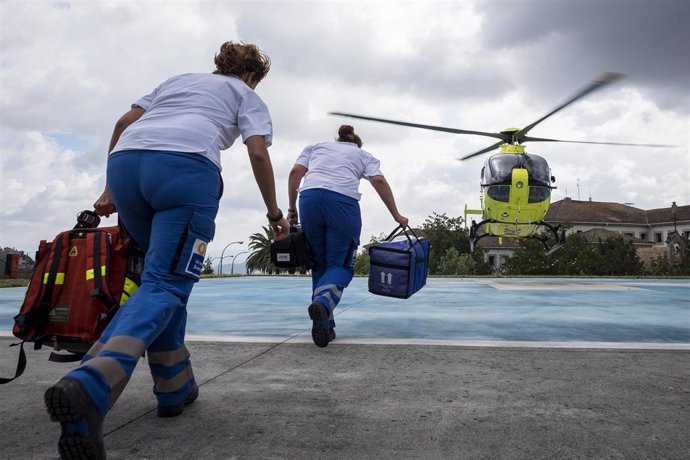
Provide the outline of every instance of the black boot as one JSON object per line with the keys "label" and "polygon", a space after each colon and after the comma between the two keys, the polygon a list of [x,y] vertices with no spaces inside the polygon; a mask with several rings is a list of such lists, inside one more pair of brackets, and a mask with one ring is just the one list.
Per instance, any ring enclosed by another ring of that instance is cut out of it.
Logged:
{"label": "black boot", "polygon": [[66,376],[47,390],[44,397],[47,410],[53,420],[61,423],[62,432],[58,445],[60,458],[73,460],[82,459],[105,459],[106,455],[104,447],[102,434],[103,418],[94,404],[80,381]]}
{"label": "black boot", "polygon": [[179,415],[183,413],[185,406],[192,404],[196,400],[198,396],[198,386],[194,384],[194,386],[190,392],[182,402],[177,405],[173,406],[157,406],[157,415],[160,417],[174,417]]}
{"label": "black boot", "polygon": [[312,338],[315,344],[320,347],[325,347],[328,345],[330,337],[329,312],[326,306],[315,300],[308,308],[309,315],[313,322],[312,330],[311,331]]}

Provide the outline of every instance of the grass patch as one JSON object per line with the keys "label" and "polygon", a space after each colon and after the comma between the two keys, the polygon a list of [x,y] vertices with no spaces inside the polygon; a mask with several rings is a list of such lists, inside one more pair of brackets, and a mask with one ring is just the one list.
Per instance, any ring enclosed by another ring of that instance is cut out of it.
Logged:
{"label": "grass patch", "polygon": [[13,287],[24,287],[28,286],[30,280],[26,279],[0,279],[0,288]]}

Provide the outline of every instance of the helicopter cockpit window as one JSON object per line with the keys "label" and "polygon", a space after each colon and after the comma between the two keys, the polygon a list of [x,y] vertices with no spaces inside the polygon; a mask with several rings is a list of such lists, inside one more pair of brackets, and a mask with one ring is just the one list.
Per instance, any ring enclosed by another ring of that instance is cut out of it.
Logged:
{"label": "helicopter cockpit window", "polygon": [[482,181],[484,185],[511,183],[511,174],[513,169],[520,166],[519,163],[519,156],[517,155],[498,154],[491,157],[487,160],[483,172]]}
{"label": "helicopter cockpit window", "polygon": [[529,154],[518,155],[498,154],[489,158],[486,162],[482,172],[482,181],[483,185],[501,184],[510,184],[511,180],[512,170],[516,168],[524,168],[528,170],[530,185],[550,186],[550,170],[548,164],[545,159],[537,155]]}
{"label": "helicopter cockpit window", "polygon": [[550,170],[548,164],[544,158],[537,155],[529,154],[524,154],[524,166],[527,170],[528,168],[530,185],[535,184],[544,185],[548,186],[550,183]]}
{"label": "helicopter cockpit window", "polygon": [[536,203],[546,201],[550,196],[551,191],[550,187],[540,186],[529,186],[529,190],[528,203]]}
{"label": "helicopter cockpit window", "polygon": [[509,200],[511,185],[492,185],[487,188],[487,192],[488,196],[494,200],[507,203]]}

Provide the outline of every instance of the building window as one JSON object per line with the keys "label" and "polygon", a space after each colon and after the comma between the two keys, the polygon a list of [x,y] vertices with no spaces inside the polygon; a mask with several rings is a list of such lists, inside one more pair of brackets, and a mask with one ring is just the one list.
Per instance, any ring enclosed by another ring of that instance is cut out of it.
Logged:
{"label": "building window", "polygon": [[663,233],[661,232],[655,232],[654,235],[654,241],[657,243],[662,243],[663,241]]}
{"label": "building window", "polygon": [[641,232],[639,238],[642,240],[647,240],[647,234],[645,232]]}
{"label": "building window", "polygon": [[631,237],[634,237],[634,233],[630,232],[623,232],[623,235]]}
{"label": "building window", "polygon": [[488,262],[491,267],[495,266],[495,256],[493,255],[489,255],[488,258]]}
{"label": "building window", "polygon": [[686,239],[690,239],[690,231],[684,231],[683,234],[684,238]]}

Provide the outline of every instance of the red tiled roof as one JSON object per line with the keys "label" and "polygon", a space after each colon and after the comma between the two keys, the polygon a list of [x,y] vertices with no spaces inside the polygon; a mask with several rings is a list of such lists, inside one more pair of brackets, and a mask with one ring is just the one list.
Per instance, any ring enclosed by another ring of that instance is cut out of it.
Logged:
{"label": "red tiled roof", "polygon": [[513,249],[518,247],[518,241],[516,238],[502,237],[502,244],[499,244],[499,238],[492,236],[486,236],[481,239],[477,242],[477,246],[485,249],[494,248],[498,248]]}
{"label": "red tiled roof", "polygon": [[626,235],[619,232],[601,228],[594,228],[589,230],[574,234],[579,236],[589,243],[597,243],[601,240],[606,240],[612,238],[622,238],[626,242],[632,242],[633,245],[650,246],[654,244],[653,242]]}
{"label": "red tiled roof", "polygon": [[[552,223],[587,224],[630,224],[641,225],[665,223],[673,222],[672,207],[649,210],[647,211],[620,203],[585,201],[566,199],[552,203],[545,217],[545,221]],[[676,222],[690,222],[690,204],[676,207]]]}
{"label": "red tiled roof", "polygon": [[[646,211],[649,223],[671,223],[674,221],[673,210],[672,206],[667,208],[661,208],[649,210]],[[676,222],[690,221],[690,205],[676,206]]]}

